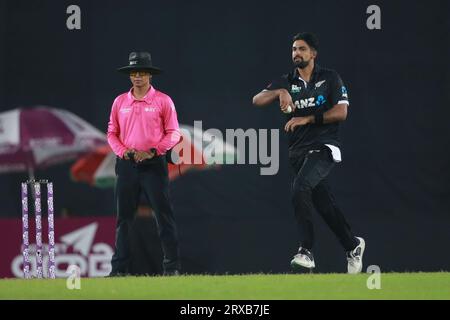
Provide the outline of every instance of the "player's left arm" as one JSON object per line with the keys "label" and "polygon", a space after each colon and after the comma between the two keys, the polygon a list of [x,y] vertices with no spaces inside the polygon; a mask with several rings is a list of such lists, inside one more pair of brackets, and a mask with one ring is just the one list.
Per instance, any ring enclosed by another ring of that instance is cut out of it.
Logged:
{"label": "player's left arm", "polygon": [[311,115],[303,117],[293,117],[286,123],[285,127],[285,131],[293,131],[296,127],[308,124],[314,124],[312,123],[322,124],[326,124],[336,122],[344,121],[347,116],[347,104],[342,103],[335,105],[330,109],[325,112],[316,114],[317,115]]}
{"label": "player's left arm", "polygon": [[[330,109],[323,113],[323,124],[326,124],[336,122],[345,121],[347,116],[347,109],[348,105],[346,104],[336,104]],[[316,119],[315,115],[310,117],[312,117],[311,121],[313,121],[310,123],[315,123]]]}
{"label": "player's left arm", "polygon": [[286,131],[293,131],[295,127],[313,123],[318,124],[327,124],[329,123],[345,121],[347,117],[347,111],[349,103],[348,94],[347,90],[338,74],[335,72],[330,80],[330,91],[329,98],[333,106],[333,107],[328,110],[324,112],[320,111],[313,115],[302,117],[293,117],[286,123],[285,128]]}

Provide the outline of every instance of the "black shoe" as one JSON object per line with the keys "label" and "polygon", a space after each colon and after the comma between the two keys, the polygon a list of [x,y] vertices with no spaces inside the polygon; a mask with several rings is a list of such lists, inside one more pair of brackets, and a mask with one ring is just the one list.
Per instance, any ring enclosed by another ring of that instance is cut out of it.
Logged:
{"label": "black shoe", "polygon": [[163,276],[179,276],[180,274],[179,270],[175,269],[176,270],[170,270],[164,271]]}

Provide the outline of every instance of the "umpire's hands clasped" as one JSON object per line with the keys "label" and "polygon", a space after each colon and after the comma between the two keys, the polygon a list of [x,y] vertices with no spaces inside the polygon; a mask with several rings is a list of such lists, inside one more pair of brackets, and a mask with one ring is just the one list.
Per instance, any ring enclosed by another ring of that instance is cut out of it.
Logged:
{"label": "umpire's hands clasped", "polygon": [[143,161],[148,159],[152,159],[155,155],[155,152],[153,151],[149,152],[145,151],[138,151],[135,149],[129,149],[124,153],[124,157],[122,157],[126,160],[133,160],[137,163],[139,163]]}
{"label": "umpire's hands clasped", "polygon": [[123,159],[128,160],[130,160],[134,155],[136,151],[135,149],[128,149],[124,152],[123,156]]}
{"label": "umpire's hands clasped", "polygon": [[136,151],[134,154],[134,158],[135,162],[139,163],[145,160],[151,159],[155,156],[155,152],[140,151]]}

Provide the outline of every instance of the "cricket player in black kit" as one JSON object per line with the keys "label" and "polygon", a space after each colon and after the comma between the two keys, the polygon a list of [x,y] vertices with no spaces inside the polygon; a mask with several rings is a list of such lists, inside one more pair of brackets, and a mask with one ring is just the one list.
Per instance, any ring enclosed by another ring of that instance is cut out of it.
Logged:
{"label": "cricket player in black kit", "polygon": [[315,265],[312,249],[314,244],[314,232],[312,220],[312,215],[315,208],[340,241],[346,252],[348,264],[348,273],[359,273],[362,269],[362,260],[365,247],[365,242],[363,238],[354,236],[342,213],[338,207],[327,183],[327,177],[336,163],[341,162],[340,142],[338,131],[340,122],[346,119],[349,102],[347,90],[338,74],[334,71],[320,67],[315,61],[317,56],[318,44],[316,37],[310,33],[299,33],[293,38],[292,57],[294,68],[291,72],[274,81],[264,90],[253,98],[253,104],[257,106],[266,106],[278,99],[282,110],[287,116],[287,122],[284,128],[288,134],[289,144],[289,159],[295,173],[292,189],[292,199],[301,239],[300,247],[298,252],[291,261],[291,266],[313,269]]}

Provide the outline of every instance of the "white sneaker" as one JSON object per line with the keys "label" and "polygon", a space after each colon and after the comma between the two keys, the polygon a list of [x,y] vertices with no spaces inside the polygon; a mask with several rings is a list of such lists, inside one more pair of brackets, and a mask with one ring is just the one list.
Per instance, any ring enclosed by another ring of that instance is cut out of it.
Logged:
{"label": "white sneaker", "polygon": [[302,248],[300,248],[298,254],[296,254],[291,262],[291,267],[296,268],[301,267],[309,269],[311,269],[315,268],[315,265],[314,258],[311,252],[306,249]]}
{"label": "white sneaker", "polygon": [[349,274],[357,274],[361,272],[362,270],[363,265],[363,261],[362,260],[365,248],[365,243],[364,239],[360,237],[356,237],[357,240],[358,238],[359,243],[357,247],[351,251],[347,251],[347,258],[348,264],[347,268]]}

